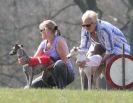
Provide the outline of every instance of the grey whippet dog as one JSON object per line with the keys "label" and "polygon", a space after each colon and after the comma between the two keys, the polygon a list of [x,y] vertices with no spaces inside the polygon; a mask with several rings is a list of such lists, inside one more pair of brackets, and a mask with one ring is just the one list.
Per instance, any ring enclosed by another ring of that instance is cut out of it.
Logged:
{"label": "grey whippet dog", "polygon": [[[32,83],[33,77],[33,76],[41,73],[42,71],[43,75],[44,77],[45,75],[45,78],[49,77],[51,74],[50,70],[46,69],[48,68],[48,66],[43,64],[39,64],[35,66],[31,66],[27,64],[24,64],[23,67],[23,71],[25,74],[27,82],[27,86],[26,84],[25,88],[30,88]],[[19,44],[15,44],[15,46],[13,46],[13,47],[9,54],[12,55],[17,55],[17,58],[22,58],[26,61],[28,61],[30,58],[26,53],[24,49],[23,50],[23,45]]]}

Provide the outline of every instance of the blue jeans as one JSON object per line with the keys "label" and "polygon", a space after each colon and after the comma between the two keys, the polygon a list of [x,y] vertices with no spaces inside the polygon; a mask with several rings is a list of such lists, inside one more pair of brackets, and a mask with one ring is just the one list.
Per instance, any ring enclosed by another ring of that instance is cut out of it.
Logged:
{"label": "blue jeans", "polygon": [[51,71],[51,76],[47,78],[43,78],[43,76],[41,76],[35,79],[32,83],[32,87],[35,88],[51,88],[55,86],[57,86],[57,88],[63,89],[64,87],[71,83],[74,79],[74,72],[72,70],[68,69],[67,65],[61,60],[57,60],[59,61],[56,61]]}

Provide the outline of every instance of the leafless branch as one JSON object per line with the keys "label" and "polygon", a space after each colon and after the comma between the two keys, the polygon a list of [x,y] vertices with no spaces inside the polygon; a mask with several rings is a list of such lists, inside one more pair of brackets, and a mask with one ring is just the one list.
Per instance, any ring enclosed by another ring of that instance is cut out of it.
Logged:
{"label": "leafless branch", "polygon": [[66,9],[72,6],[75,6],[77,4],[73,3],[71,4],[70,4],[64,7],[59,10],[53,15],[49,18],[52,19],[54,18]]}

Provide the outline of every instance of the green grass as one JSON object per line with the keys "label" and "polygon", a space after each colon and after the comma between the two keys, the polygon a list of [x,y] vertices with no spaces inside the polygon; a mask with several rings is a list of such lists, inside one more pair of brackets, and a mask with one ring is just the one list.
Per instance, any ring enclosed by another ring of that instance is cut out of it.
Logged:
{"label": "green grass", "polygon": [[1,88],[0,91],[0,103],[133,103],[133,92],[131,91],[109,91],[101,90],[95,91],[97,90],[90,91],[72,90],[65,89],[63,90],[51,89],[53,90],[45,89],[17,89]]}

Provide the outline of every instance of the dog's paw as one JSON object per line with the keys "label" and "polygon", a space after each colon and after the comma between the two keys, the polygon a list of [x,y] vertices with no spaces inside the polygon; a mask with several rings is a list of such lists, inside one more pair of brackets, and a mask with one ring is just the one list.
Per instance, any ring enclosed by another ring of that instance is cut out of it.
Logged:
{"label": "dog's paw", "polygon": [[104,78],[104,74],[102,72],[100,75],[100,79],[103,79]]}
{"label": "dog's paw", "polygon": [[25,89],[29,89],[30,87],[31,86],[27,85],[23,88]]}

